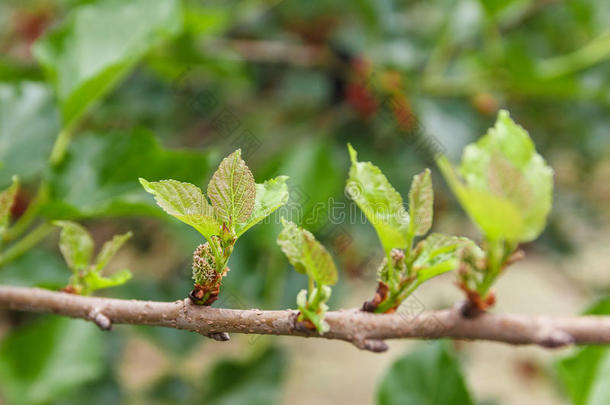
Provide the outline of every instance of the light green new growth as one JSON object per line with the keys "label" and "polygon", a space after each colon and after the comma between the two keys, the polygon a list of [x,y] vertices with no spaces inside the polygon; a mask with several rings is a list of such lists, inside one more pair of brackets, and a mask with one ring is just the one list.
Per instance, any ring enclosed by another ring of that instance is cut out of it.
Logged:
{"label": "light green new growth", "polygon": [[526,131],[512,120],[506,110],[500,110],[494,127],[489,129],[486,135],[464,149],[462,160],[458,174],[444,155],[437,160],[439,168],[464,209],[481,230],[484,236],[485,258],[482,265],[466,267],[460,274],[462,288],[468,291],[476,291],[482,300],[486,298],[491,286],[505,265],[509,262],[519,243],[528,242],[538,237],[544,228],[552,205],[553,181],[553,171],[536,151],[534,144]]}
{"label": "light green new growth", "polygon": [[379,168],[368,162],[358,162],[356,151],[348,144],[351,163],[347,185],[349,195],[363,211],[375,228],[386,253],[386,257],[379,270],[379,279],[382,285],[378,288],[376,300],[365,303],[365,311],[385,312],[393,310],[421,284],[431,278],[457,268],[459,254],[456,242],[447,243],[443,248],[443,254],[425,255],[431,238],[438,244],[441,237],[451,238],[443,235],[434,234],[413,248],[414,237],[425,236],[432,226],[434,196],[430,172],[428,169],[414,176],[409,193],[409,213],[404,209],[402,197],[392,186]]}
{"label": "light green new growth", "polygon": [[[195,282],[201,289],[204,285],[207,290],[203,294],[207,301],[210,294],[216,294],[231,254],[236,240],[254,225],[262,220],[287,202],[289,197],[287,183],[288,176],[280,176],[268,180],[261,184],[256,184],[253,175],[241,156],[240,148],[223,159],[207,186],[207,197],[200,188],[192,184],[171,180],[164,180],[153,182],[140,178],[140,182],[146,191],[153,195],[158,205],[168,214],[191,226],[201,233],[208,242],[205,255],[212,255],[207,261],[214,264],[217,276],[205,276],[200,263],[193,263]],[[201,255],[195,254],[194,261],[199,260]]]}
{"label": "light green new growth", "polygon": [[[351,165],[346,187],[348,194],[362,210],[375,229],[386,255],[379,271],[380,282],[375,299],[365,304],[364,310],[379,312],[392,312],[418,287],[427,280],[459,267],[460,288],[478,294],[477,305],[483,307],[493,302],[488,291],[503,267],[509,262],[519,242],[529,241],[538,236],[544,227],[551,205],[553,171],[536,152],[533,143],[525,130],[513,122],[506,111],[501,111],[495,126],[481,139],[465,149],[458,174],[444,156],[437,159],[440,169],[466,211],[485,234],[484,250],[468,239],[438,234],[426,235],[432,227],[434,195],[430,169],[415,175],[408,194],[409,212],[405,209],[402,198],[378,167],[369,162],[360,162],[354,148],[348,144]],[[140,178],[143,186],[166,212],[198,230],[209,241],[195,257],[193,268],[196,284],[205,286],[201,301],[212,302],[217,293],[236,239],[258,222],[287,202],[288,194],[285,175],[257,185],[238,149],[222,161],[207,186],[208,200],[202,190],[192,184],[171,180],[152,182]],[[323,317],[331,290],[328,286],[336,283],[337,271],[330,255],[310,232],[282,219],[284,228],[276,240],[296,271],[306,274],[310,280],[309,291],[301,291],[297,298],[301,319],[311,321],[319,332],[324,332]],[[79,267],[81,259],[77,252],[67,256]]]}
{"label": "light green new growth", "polygon": [[444,156],[438,159],[438,165],[465,210],[489,240],[505,240],[513,242],[527,242],[537,238],[544,228],[552,203],[553,181],[553,171],[536,151],[533,143],[527,132],[511,119],[507,111],[503,110],[499,112],[495,126],[484,136],[475,143],[468,145],[464,150],[459,171],[462,181]]}
{"label": "light green new growth", "polygon": [[334,285],[338,277],[335,265],[328,251],[315,238],[310,232],[282,218],[283,229],[276,241],[296,271],[307,275],[309,279],[309,291],[301,290],[297,296],[297,305],[300,312],[300,321],[307,320],[311,321],[320,334],[328,330],[328,325],[323,321],[325,313],[328,309],[326,303],[330,297],[331,293],[330,285]]}
{"label": "light green new growth", "polygon": [[148,182],[147,180],[140,178],[140,182],[146,191],[153,195],[158,205],[168,214],[193,227],[203,235],[207,240],[213,235],[218,235],[222,232],[222,227],[215,217],[214,210],[207,200],[201,189],[192,184],[173,180],[163,180],[155,182]]}
{"label": "light green new growth", "polygon": [[235,224],[245,222],[250,216],[253,211],[256,193],[256,187],[253,175],[241,157],[241,150],[237,150],[223,160],[209,182],[207,189],[208,195],[212,203],[215,215],[218,220],[231,228]]}
{"label": "light green new growth", "polygon": [[251,215],[246,221],[236,224],[235,228],[236,236],[239,237],[250,228],[268,216],[276,210],[287,203],[289,195],[286,183],[288,176],[280,176],[268,180],[261,184],[256,184],[256,194]]}
{"label": "light green new growth", "polygon": [[241,157],[241,150],[238,149],[223,160],[209,182],[207,189],[211,204],[207,199],[204,193],[195,185],[174,180],[164,180],[153,182],[140,178],[140,182],[146,191],[155,196],[156,202],[165,212],[197,229],[208,241],[212,235],[221,236],[227,232],[223,228],[223,224],[234,238],[241,236],[244,232],[283,205],[288,201],[288,189],[286,184],[287,176],[280,176],[266,181],[262,184],[256,184],[250,171]]}
{"label": "light green new growth", "polygon": [[348,147],[351,163],[346,188],[348,195],[360,208],[374,227],[387,255],[392,248],[406,249],[408,242],[409,217],[404,207],[402,197],[393,187],[378,167],[369,162],[358,162],[357,153],[349,143]]}
{"label": "light green new growth", "polygon": [[414,176],[409,193],[410,227],[409,232],[416,236],[424,235],[431,229],[433,218],[433,203],[434,197],[431,179],[431,174],[429,168],[423,172]]}
{"label": "light green new growth", "polygon": [[110,240],[105,242],[95,261],[91,263],[94,247],[93,241],[88,231],[75,222],[67,221],[54,221],[55,225],[61,228],[59,248],[68,266],[73,273],[69,286],[72,291],[78,294],[87,295],[99,289],[121,285],[127,282],[132,276],[129,270],[125,269],[115,273],[109,277],[102,276],[102,272],[108,263],[124,243],[132,236],[131,231],[121,235],[116,235]]}

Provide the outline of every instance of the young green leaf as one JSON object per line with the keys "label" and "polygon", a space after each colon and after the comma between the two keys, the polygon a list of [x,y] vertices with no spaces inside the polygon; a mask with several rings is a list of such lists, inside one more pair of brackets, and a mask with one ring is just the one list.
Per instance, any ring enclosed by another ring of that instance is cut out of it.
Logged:
{"label": "young green leaf", "polygon": [[104,243],[101,250],[98,254],[96,260],[95,267],[95,271],[99,272],[104,269],[107,264],[126,241],[132,237],[132,232],[128,232],[121,235],[114,235],[112,239]]}
{"label": "young green leaf", "polygon": [[457,176],[453,168],[446,157],[442,156],[437,160],[437,164],[447,182],[465,210],[473,221],[483,232],[488,239],[497,239],[506,238],[512,240],[517,240],[523,231],[523,219],[518,209],[506,199],[487,192],[467,187]]}
{"label": "young green leaf", "polygon": [[113,274],[109,277],[102,276],[99,272],[95,271],[87,272],[83,279],[86,288],[82,291],[82,295],[87,295],[97,290],[117,286],[123,285],[133,277],[129,270],[125,269]]}
{"label": "young green leaf", "polygon": [[455,269],[459,263],[464,249],[468,249],[480,258],[484,257],[482,250],[472,241],[467,238],[445,235],[446,234],[433,233],[419,243],[417,247],[418,255],[413,264],[417,272],[418,283],[423,283],[429,279]]}
{"label": "young green leaf", "polygon": [[417,273],[417,285],[420,285],[428,280],[453,270],[456,268],[459,262],[457,259],[451,259],[446,261],[438,263],[426,268],[420,269]]}
{"label": "young green leaf", "polygon": [[10,219],[11,211],[12,206],[13,206],[19,185],[19,180],[17,176],[13,176],[12,183],[8,188],[0,192],[0,233],[4,232],[4,231],[8,225]]}
{"label": "young green leaf", "polygon": [[457,252],[458,245],[457,238],[448,236],[443,234],[432,234],[427,238],[421,242],[419,247],[422,251],[414,263],[414,268],[416,269],[417,283],[420,284],[432,278],[455,269],[459,263],[459,258]]}
{"label": "young green leaf", "polygon": [[112,240],[106,242],[97,257],[95,265],[91,264],[94,243],[88,231],[78,224],[70,221],[55,221],[54,224],[62,228],[60,236],[60,249],[68,266],[74,272],[69,285],[75,293],[87,295],[96,290],[103,288],[121,285],[128,281],[132,277],[129,270],[123,270],[109,277],[102,276],[101,271],[116,252],[131,236],[131,232],[121,235],[115,235]]}
{"label": "young green leaf", "polygon": [[60,235],[60,240],[59,244],[60,250],[65,259],[68,266],[74,273],[86,270],[89,265],[93,251],[94,245],[93,241],[88,231],[78,224],[70,221],[55,221],[54,224],[62,228]]}
{"label": "young green leaf", "polygon": [[430,170],[428,168],[423,172],[414,176],[409,193],[410,230],[412,234],[418,236],[425,235],[431,228],[433,217],[433,202],[434,198]]}
{"label": "young green leaf", "polygon": [[443,174],[465,210],[485,234],[489,240],[504,239],[517,242],[526,242],[535,239],[543,230],[552,203],[553,172],[540,155],[536,153],[534,145],[527,132],[521,127],[514,123],[506,111],[500,111],[496,124],[477,142],[466,147],[463,154],[460,172],[465,182],[461,181],[445,157],[439,158],[437,162]]}
{"label": "young green leaf", "polygon": [[154,195],[157,203],[165,212],[175,217],[181,221],[193,227],[209,240],[212,235],[221,235],[222,227],[214,217],[214,211],[208,202],[202,191],[195,185],[174,180],[163,180],[156,182],[148,182],[147,180],[140,178],[140,182],[146,191]]}
{"label": "young green leaf", "polygon": [[336,283],[337,279],[337,270],[333,261],[329,253],[315,238],[310,232],[297,226],[293,223],[282,218],[283,230],[278,237],[277,242],[289,261],[298,272],[306,274],[319,284],[328,285],[332,285]]}
{"label": "young green leaf", "polygon": [[409,217],[403,205],[402,197],[392,186],[378,167],[369,162],[358,162],[357,157],[357,152],[348,144],[351,163],[346,189],[349,195],[365,214],[376,230],[386,253],[393,248],[403,249],[407,247],[407,240],[406,236],[409,226]]}
{"label": "young green leaf", "polygon": [[432,233],[425,239],[419,243],[417,247],[418,255],[414,263],[414,267],[427,267],[455,258],[459,258],[459,255],[463,249],[470,249],[474,251],[477,256],[484,256],[483,251],[471,240],[464,237],[460,237],[437,233]]}
{"label": "young green leaf", "polygon": [[283,252],[286,256],[288,260],[297,272],[304,274],[308,274],[307,271],[302,253],[304,249],[303,246],[303,239],[301,230],[295,223],[285,220],[282,216],[281,220],[283,228],[282,232],[278,235],[277,242]]}
{"label": "young green leaf", "polygon": [[256,196],[252,213],[246,222],[236,224],[236,236],[239,237],[254,225],[262,220],[287,202],[289,198],[288,188],[286,184],[288,176],[279,176],[275,178],[267,180],[262,184],[256,184]]}
{"label": "young green leaf", "polygon": [[250,217],[254,209],[256,194],[256,185],[252,174],[246,164],[241,157],[241,150],[238,149],[223,160],[209,182],[207,190],[214,209],[215,215],[218,220],[231,226],[240,223],[246,222]]}
{"label": "young green leaf", "polygon": [[[553,171],[536,151],[534,144],[526,131],[512,120],[507,111],[503,110],[499,112],[496,124],[487,134],[476,143],[465,148],[460,170],[469,185],[480,190],[488,190],[495,195],[500,195],[512,203],[520,212],[523,219],[523,233],[520,238],[521,242],[535,239],[545,227],[546,219],[551,208],[553,187]],[[483,183],[487,179],[487,188]],[[487,168],[483,167],[487,161]]]}

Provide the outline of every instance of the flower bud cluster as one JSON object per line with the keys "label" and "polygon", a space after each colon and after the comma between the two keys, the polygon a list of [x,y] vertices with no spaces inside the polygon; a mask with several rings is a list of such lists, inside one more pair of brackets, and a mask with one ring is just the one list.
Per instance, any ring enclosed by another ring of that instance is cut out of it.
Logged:
{"label": "flower bud cluster", "polygon": [[193,255],[193,263],[192,267],[193,273],[193,278],[196,284],[203,286],[208,285],[212,285],[215,283],[217,276],[215,259],[208,242],[198,246]]}

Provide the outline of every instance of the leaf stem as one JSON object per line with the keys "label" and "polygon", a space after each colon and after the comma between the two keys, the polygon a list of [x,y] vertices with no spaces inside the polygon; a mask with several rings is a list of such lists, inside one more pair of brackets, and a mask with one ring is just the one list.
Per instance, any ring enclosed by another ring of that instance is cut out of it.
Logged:
{"label": "leaf stem", "polygon": [[389,287],[390,291],[394,291],[396,287],[396,281],[394,275],[394,267],[392,261],[391,254],[391,250],[390,250],[386,252],[386,264],[388,268],[388,273]]}
{"label": "leaf stem", "polygon": [[49,222],[45,222],[34,229],[28,234],[10,247],[0,255],[0,267],[16,259],[33,247],[51,232],[54,228]]}
{"label": "leaf stem", "polygon": [[487,270],[483,279],[477,290],[483,299],[484,299],[500,272],[501,266],[502,268],[505,247],[503,241],[492,240],[488,242],[488,259]]}
{"label": "leaf stem", "polygon": [[217,249],[216,242],[213,238],[215,237],[213,235],[208,242],[209,245],[213,253],[216,264],[216,269],[217,273],[221,273],[224,269],[226,263],[224,261],[224,255]]}
{"label": "leaf stem", "polygon": [[64,157],[72,137],[72,131],[67,128],[63,128],[59,133],[57,137],[53,146],[49,160],[52,165],[57,165],[62,161]]}
{"label": "leaf stem", "polygon": [[311,305],[310,305],[312,310],[316,313],[318,312],[320,302],[322,298],[322,285],[318,283],[316,283],[316,293],[312,300]]}

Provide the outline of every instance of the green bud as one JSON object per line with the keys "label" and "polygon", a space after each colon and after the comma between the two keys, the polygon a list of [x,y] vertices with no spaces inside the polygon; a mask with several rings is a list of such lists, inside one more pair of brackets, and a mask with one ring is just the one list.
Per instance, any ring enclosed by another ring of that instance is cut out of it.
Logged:
{"label": "green bud", "polygon": [[303,289],[299,291],[296,298],[297,306],[300,308],[305,308],[307,305],[307,290]]}
{"label": "green bud", "polygon": [[324,285],[320,288],[322,288],[322,298],[321,300],[323,303],[328,301],[330,298],[332,291],[330,286]]}

